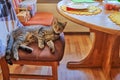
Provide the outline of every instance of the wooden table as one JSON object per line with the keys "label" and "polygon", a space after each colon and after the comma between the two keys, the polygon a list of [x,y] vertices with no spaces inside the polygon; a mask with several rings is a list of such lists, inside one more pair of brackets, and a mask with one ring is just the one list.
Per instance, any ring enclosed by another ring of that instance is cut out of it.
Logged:
{"label": "wooden table", "polygon": [[92,48],[89,53],[85,58],[80,61],[72,61],[68,62],[67,67],[70,68],[87,67],[87,68],[90,67],[90,68],[101,67],[103,71],[106,78],[106,79],[110,79],[110,74],[111,68],[116,67],[120,67],[120,57],[119,52],[120,36],[119,38],[120,34],[120,26],[118,25],[117,25],[111,21],[108,17],[108,16],[110,12],[106,11],[102,8],[104,6],[101,4],[98,6],[101,7],[102,11],[100,14],[89,16],[81,15],[71,14],[63,11],[60,7],[63,5],[65,5],[64,1],[60,1],[57,5],[57,9],[60,14],[66,18],[74,22],[87,27],[90,28],[91,33],[94,33],[93,42]]}

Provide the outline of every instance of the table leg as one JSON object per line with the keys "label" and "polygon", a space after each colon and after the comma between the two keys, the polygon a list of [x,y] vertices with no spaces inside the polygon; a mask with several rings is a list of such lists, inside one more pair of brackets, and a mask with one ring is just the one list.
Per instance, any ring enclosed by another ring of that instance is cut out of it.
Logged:
{"label": "table leg", "polygon": [[[117,46],[115,45],[119,45],[115,42],[117,40],[118,36],[107,34],[103,32],[92,30],[94,33],[94,38],[92,48],[90,52],[83,60],[79,61],[71,61],[67,63],[67,67],[70,68],[78,68],[85,67],[83,68],[88,67],[86,68],[90,67],[88,68],[98,67],[102,68],[106,78],[107,77],[111,74],[109,74],[111,69],[111,62],[113,51],[114,51],[117,49],[113,47]],[[117,50],[118,51],[118,48]]]}
{"label": "table leg", "polygon": [[114,51],[113,49],[112,60],[112,68],[120,67],[120,52],[119,54],[120,50],[120,37],[118,37],[115,42],[114,49],[113,47]]}

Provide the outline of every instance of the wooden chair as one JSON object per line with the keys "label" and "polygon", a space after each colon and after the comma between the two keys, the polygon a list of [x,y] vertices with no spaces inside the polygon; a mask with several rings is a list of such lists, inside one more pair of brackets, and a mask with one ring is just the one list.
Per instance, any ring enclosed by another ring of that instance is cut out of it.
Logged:
{"label": "wooden chair", "polygon": [[13,64],[29,65],[46,66],[51,66],[52,68],[52,75],[42,75],[26,74],[14,74],[12,73],[11,75],[9,68],[8,63],[7,65],[5,58],[3,58],[5,57],[1,58],[0,62],[2,71],[3,79],[4,80],[10,80],[10,76],[12,78],[24,78],[37,79],[41,79],[54,80],[58,80],[58,74],[57,70],[58,72],[57,68],[59,63],[63,56],[64,52],[65,44],[64,40],[64,36],[65,35],[61,34],[60,39],[57,40],[53,43],[55,43],[55,47],[56,49],[54,54],[50,52],[49,48],[47,47],[49,46],[44,46],[46,47],[42,50],[39,49],[36,43],[31,44],[30,47],[32,47],[34,49],[32,53],[30,54],[25,52],[21,50],[19,50],[19,52],[20,60],[16,61],[17,60],[12,60]]}
{"label": "wooden chair", "polygon": [[[54,17],[52,13],[48,12],[34,12],[36,13],[32,16],[31,16],[29,20],[22,22],[22,24],[26,26],[31,25],[39,25],[39,24],[43,25],[47,25],[47,26],[52,24]],[[27,8],[23,8],[19,7],[19,3],[23,0],[12,0],[13,2],[14,8],[16,12],[16,14],[20,13],[20,11],[24,11],[23,10],[27,12],[28,11],[30,10]],[[34,6],[33,8],[35,8]],[[32,8],[31,7],[31,9],[32,9]],[[26,13],[26,15],[27,15],[27,14]]]}
{"label": "wooden chair", "polygon": [[[24,66],[25,65],[29,65],[44,66],[51,66],[52,68],[52,75],[41,75],[37,74],[39,75],[31,74],[20,74],[10,73],[10,70],[8,65],[4,57],[0,58],[0,63],[2,71],[3,79],[4,80],[10,80],[11,76],[13,78],[27,78],[34,79],[32,78],[37,79],[43,79],[54,80],[58,80],[58,76],[57,71],[58,71],[57,69],[58,65],[64,54],[65,43],[64,40],[64,35],[63,32],[60,36],[60,38],[54,42],[55,46],[55,50],[54,54],[52,53],[51,52],[49,48],[47,47],[49,46],[45,46],[45,48],[41,50],[41,49],[38,48],[37,43],[34,43],[30,45],[29,46],[33,48],[33,52],[30,54],[27,53],[19,49],[19,57],[20,59],[18,61],[14,60],[12,60],[13,64],[19,64]],[[4,32],[3,33],[4,35]]]}

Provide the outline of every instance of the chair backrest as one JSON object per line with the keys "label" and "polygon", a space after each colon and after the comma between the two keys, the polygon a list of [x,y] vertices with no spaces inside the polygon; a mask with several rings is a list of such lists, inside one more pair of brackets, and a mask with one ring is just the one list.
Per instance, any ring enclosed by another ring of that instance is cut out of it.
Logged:
{"label": "chair backrest", "polygon": [[14,8],[15,8],[17,14],[19,12],[18,8],[25,8],[29,10],[32,17],[33,15],[34,17],[35,12],[36,14],[37,9],[36,8],[36,4],[37,0],[23,0],[25,1],[19,0],[12,0],[13,4],[14,4]]}
{"label": "chair backrest", "polygon": [[17,14],[19,12],[17,8],[19,7],[19,2],[20,4],[21,0],[12,0],[13,5],[16,12]]}

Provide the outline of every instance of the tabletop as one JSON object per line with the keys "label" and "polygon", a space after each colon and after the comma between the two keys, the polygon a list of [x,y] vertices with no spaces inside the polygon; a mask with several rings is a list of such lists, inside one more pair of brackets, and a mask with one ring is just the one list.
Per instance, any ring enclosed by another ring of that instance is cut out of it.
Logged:
{"label": "tabletop", "polygon": [[104,32],[110,34],[116,34],[120,35],[120,25],[117,25],[111,21],[108,17],[110,14],[111,13],[115,12],[113,11],[106,11],[104,8],[103,3],[95,2],[93,3],[95,4],[99,4],[96,6],[100,7],[101,11],[102,9],[101,13],[94,15],[88,15],[90,16],[82,15],[73,14],[63,11],[61,8],[62,5],[66,5],[65,1],[63,0],[61,1],[57,4],[57,9],[59,13],[70,20],[79,24],[87,27],[91,29],[93,29]]}

